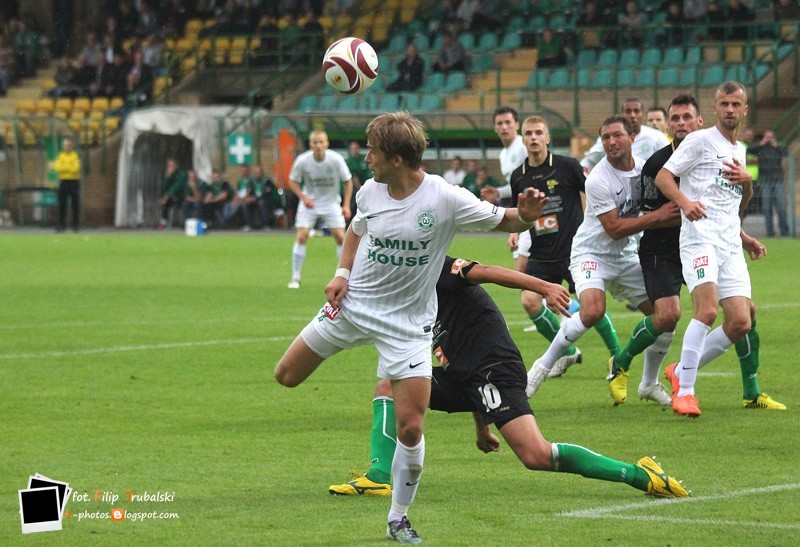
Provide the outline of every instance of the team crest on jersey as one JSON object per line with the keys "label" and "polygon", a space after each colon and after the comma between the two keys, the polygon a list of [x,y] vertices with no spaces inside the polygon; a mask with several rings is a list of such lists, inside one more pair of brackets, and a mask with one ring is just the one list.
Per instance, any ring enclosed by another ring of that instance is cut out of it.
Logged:
{"label": "team crest on jersey", "polygon": [[436,219],[433,213],[428,211],[424,211],[419,214],[417,220],[419,230],[424,233],[427,233],[433,230],[436,224]]}
{"label": "team crest on jersey", "polygon": [[693,261],[693,269],[696,269],[704,267],[709,265],[709,263],[708,256],[703,256],[701,257],[695,258]]}
{"label": "team crest on jersey", "polygon": [[555,188],[559,183],[556,179],[551,179],[546,182],[546,183],[550,193],[553,193]]}
{"label": "team crest on jersey", "polygon": [[581,271],[596,271],[598,268],[598,263],[595,261],[585,261],[581,263]]}

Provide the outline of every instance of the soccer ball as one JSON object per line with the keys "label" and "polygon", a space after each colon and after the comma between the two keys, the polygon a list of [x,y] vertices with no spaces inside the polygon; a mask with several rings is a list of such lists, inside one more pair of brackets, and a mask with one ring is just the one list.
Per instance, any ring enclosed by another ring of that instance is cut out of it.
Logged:
{"label": "soccer ball", "polygon": [[338,92],[346,94],[352,94],[361,92],[369,88],[374,82],[378,74],[378,57],[371,45],[362,39],[351,37],[347,37],[336,41],[328,47],[323,59],[323,69],[326,80],[331,87]]}

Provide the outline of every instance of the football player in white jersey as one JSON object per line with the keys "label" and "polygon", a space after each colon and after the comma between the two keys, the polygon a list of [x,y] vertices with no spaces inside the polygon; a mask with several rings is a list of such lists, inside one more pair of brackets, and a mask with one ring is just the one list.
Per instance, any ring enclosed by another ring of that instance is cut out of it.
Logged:
{"label": "football player in white jersey", "polygon": [[[344,237],[345,220],[351,217],[350,202],[352,195],[352,176],[343,157],[337,152],[328,150],[329,142],[327,135],[324,131],[313,131],[309,137],[309,150],[302,153],[296,158],[289,175],[289,185],[300,201],[295,221],[296,231],[296,239],[292,251],[292,278],[287,288],[296,289],[300,287],[301,273],[306,254],[306,245],[310,231],[320,219],[331,232],[337,245],[337,256],[341,256],[341,250]],[[344,182],[344,200],[340,192],[340,185]]]}
{"label": "football player in white jersey", "polygon": [[[585,181],[586,208],[583,221],[573,238],[570,260],[570,270],[580,305],[580,311],[561,323],[559,331],[542,357],[536,360],[528,374],[528,397],[534,395],[566,348],[604,317],[606,310],[606,290],[619,300],[626,299],[646,315],[652,314],[653,308],[647,297],[642,272],[637,253],[637,233],[678,217],[678,211],[674,204],[666,204],[648,215],[639,216],[640,193],[639,179],[644,160],[632,155],[632,145],[635,139],[632,127],[627,118],[616,116],[604,121],[600,129],[600,136],[606,155],[589,175]],[[650,375],[656,383],[660,358],[655,373]],[[649,366],[646,355],[645,369]]]}
{"label": "football player in white jersey", "polygon": [[[701,413],[694,392],[698,364],[701,360],[707,362],[709,354],[720,355],[751,330],[751,284],[742,246],[740,217],[752,195],[752,176],[745,167],[746,148],[738,141],[739,130],[748,112],[747,92],[740,83],[729,81],[720,85],[715,94],[714,110],[717,120],[713,127],[696,131],[687,136],[656,176],[655,184],[662,193],[680,207],[682,214],[680,241],[683,276],[691,295],[694,311],[684,335],[680,363],[667,372],[673,388],[673,410],[680,415],[696,417]],[[724,323],[712,331],[720,304],[724,315]],[[675,185],[673,177],[680,177],[680,187]]]}
{"label": "football player in white jersey", "polygon": [[[635,137],[632,148],[633,155],[645,161],[658,150],[669,144],[669,139],[663,132],[643,124],[644,114],[643,106],[640,100],[636,98],[629,98],[621,105],[620,115],[626,118],[632,126]],[[604,156],[604,149],[603,144],[599,138],[586,154],[580,163],[587,175],[593,169]]]}
{"label": "football player in white jersey", "polygon": [[446,252],[458,228],[512,232],[526,231],[541,214],[548,198],[533,188],[518,197],[518,208],[506,209],[478,199],[466,189],[449,185],[442,177],[425,173],[419,166],[428,141],[421,122],[406,112],[382,114],[370,122],[366,131],[369,152],[366,160],[375,177],[366,182],[357,195],[358,210],[345,236],[342,255],[334,277],[325,290],[328,302],[294,341],[276,366],[275,378],[288,388],[299,385],[326,359],[342,350],[366,344],[374,345],[378,351],[378,377],[392,380],[397,428],[397,445],[392,465],[395,482],[386,535],[402,544],[422,542],[405,515],[415,495],[423,467],[424,453],[423,418],[429,399],[432,368],[431,345],[437,310],[435,287]]}

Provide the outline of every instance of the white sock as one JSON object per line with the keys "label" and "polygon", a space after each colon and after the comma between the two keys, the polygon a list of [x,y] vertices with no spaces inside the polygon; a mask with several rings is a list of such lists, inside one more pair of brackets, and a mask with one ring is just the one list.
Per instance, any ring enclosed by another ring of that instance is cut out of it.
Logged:
{"label": "white sock", "polygon": [[699,361],[704,349],[705,339],[711,327],[693,318],[688,325],[684,336],[681,354],[679,379],[680,383],[680,389],[677,396],[694,395],[694,387],[696,380],[697,369]]}
{"label": "white sock", "polygon": [[574,343],[588,330],[580,318],[580,313],[576,313],[562,322],[559,330],[548,348],[542,357],[537,360],[540,364],[548,370],[552,369],[555,361],[559,359],[570,345]]}
{"label": "white sock", "polygon": [[653,344],[645,349],[644,354],[644,362],[641,382],[639,387],[646,387],[657,383],[660,368],[674,338],[675,332],[667,332],[660,335]]}
{"label": "white sock", "polygon": [[706,338],[704,348],[698,365],[698,369],[703,367],[716,358],[724,354],[733,344],[724,332],[721,325],[709,333]]}
{"label": "white sock", "polygon": [[397,521],[407,514],[408,508],[414,499],[422,472],[425,452],[424,435],[415,447],[407,447],[397,440],[392,466],[392,475],[394,479],[391,508],[388,515],[388,522]]}
{"label": "white sock", "polygon": [[292,281],[300,281],[301,277],[301,272],[306,254],[306,245],[295,242],[292,249]]}
{"label": "white sock", "polygon": [[342,252],[343,246],[341,245],[337,245],[336,248],[337,259],[341,259]]}

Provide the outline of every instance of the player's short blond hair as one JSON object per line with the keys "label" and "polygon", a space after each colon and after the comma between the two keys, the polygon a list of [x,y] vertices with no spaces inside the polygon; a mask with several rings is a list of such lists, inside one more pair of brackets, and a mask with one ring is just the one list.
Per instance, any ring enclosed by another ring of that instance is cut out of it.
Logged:
{"label": "player's short blond hair", "polygon": [[528,117],[523,121],[522,126],[536,123],[544,125],[549,134],[549,126],[547,120],[541,116],[533,115]]}
{"label": "player's short blond hair", "polygon": [[428,143],[428,138],[421,121],[405,111],[379,115],[370,122],[366,130],[368,145],[384,154],[388,158],[399,156],[409,169],[419,169],[422,157]]}

